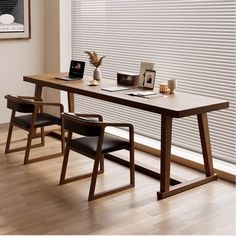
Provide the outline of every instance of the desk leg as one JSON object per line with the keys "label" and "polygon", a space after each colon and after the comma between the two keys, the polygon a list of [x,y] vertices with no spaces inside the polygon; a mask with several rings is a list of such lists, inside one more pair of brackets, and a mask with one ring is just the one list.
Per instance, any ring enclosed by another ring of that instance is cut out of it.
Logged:
{"label": "desk leg", "polygon": [[175,185],[169,189],[170,171],[170,158],[171,152],[170,154],[171,146],[171,117],[162,117],[161,147],[161,185],[160,192],[157,192],[157,199],[163,199],[193,188],[197,187],[215,180],[217,176],[214,172],[211,151],[210,138],[208,124],[207,115],[208,114],[205,113],[197,115],[201,142],[205,169],[206,176]]}
{"label": "desk leg", "polygon": [[43,87],[39,85],[36,84],[35,89],[34,96],[36,101],[37,100],[41,100],[42,98],[42,89]]}
{"label": "desk leg", "polygon": [[68,106],[69,112],[74,112],[74,93],[69,92],[67,93],[68,99]]}
{"label": "desk leg", "polygon": [[[34,97],[36,101],[39,100],[43,99],[42,98],[42,91],[43,87],[39,85],[36,84],[35,88]],[[44,147],[45,143],[45,134],[44,127],[39,128],[41,129],[41,143]],[[36,133],[36,130],[35,131]]]}
{"label": "desk leg", "polygon": [[196,117],[198,117],[198,121],[200,137],[201,140],[202,150],[204,162],[206,176],[210,176],[214,175],[213,163],[212,158],[211,148],[209,131],[207,114],[205,113],[201,114],[200,114]]}
{"label": "desk leg", "polygon": [[170,117],[162,115],[161,120],[161,165],[160,189],[160,193],[169,191],[170,179],[170,174],[171,148],[171,144],[172,124],[172,117]]}

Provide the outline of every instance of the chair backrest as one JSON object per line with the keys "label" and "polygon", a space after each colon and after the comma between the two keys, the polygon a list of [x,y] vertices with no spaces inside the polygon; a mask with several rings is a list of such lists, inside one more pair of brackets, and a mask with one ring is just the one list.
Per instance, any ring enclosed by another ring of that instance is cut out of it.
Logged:
{"label": "chair backrest", "polygon": [[25,113],[33,113],[35,108],[35,106],[33,102],[31,101],[20,98],[10,95],[6,95],[5,97],[7,100],[7,108],[11,109],[18,112]]}
{"label": "chair backrest", "polygon": [[100,136],[102,128],[102,122],[99,122],[95,120],[91,120],[80,117],[75,115],[67,114],[63,114],[64,124],[64,128],[69,131],[72,132],[85,136]]}

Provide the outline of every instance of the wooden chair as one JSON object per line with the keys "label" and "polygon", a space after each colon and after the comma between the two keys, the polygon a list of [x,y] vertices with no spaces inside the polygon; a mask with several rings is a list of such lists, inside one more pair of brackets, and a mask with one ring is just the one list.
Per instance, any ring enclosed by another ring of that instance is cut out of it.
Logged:
{"label": "wooden chair", "polygon": [[[5,149],[5,154],[17,151],[26,150],[24,160],[24,164],[30,163],[34,162],[48,159],[56,157],[64,154],[65,144],[64,131],[62,127],[62,122],[61,115],[64,110],[63,105],[58,103],[47,103],[40,101],[35,101],[33,97],[21,96],[17,97],[9,95],[4,96],[7,100],[7,107],[12,110],[11,118],[9,128],[6,146]],[[52,125],[61,125],[61,152],[29,160],[30,149],[33,148],[45,145],[45,136],[44,127]],[[28,131],[28,136],[27,143],[26,147],[22,147],[18,148],[10,149],[10,146],[13,128],[15,126]],[[47,113],[43,112],[43,106],[55,106],[59,108],[60,112],[60,118]],[[39,144],[31,145],[32,139],[41,137],[41,143]],[[39,135],[35,133],[39,127],[41,131]],[[21,113],[25,113],[25,115],[16,116],[17,112]]]}
{"label": "wooden chair", "polygon": [[[100,115],[90,114],[63,114],[64,123],[64,127],[68,132],[68,137],[64,157],[61,173],[60,184],[64,184],[70,182],[86,178],[92,176],[91,181],[88,199],[89,201],[121,191],[130,188],[134,187],[135,183],[135,177],[134,170],[135,172],[134,159],[134,130],[132,124],[122,123],[106,123],[102,122],[102,118]],[[104,172],[104,154],[119,150],[124,149],[129,150],[130,154],[130,171],[129,184],[124,186],[120,187],[100,193],[95,194],[95,190],[97,175]],[[69,155],[69,150],[72,150],[88,157],[94,159],[93,172],[65,179],[67,166]],[[105,128],[109,126],[116,127],[127,127],[129,130],[129,140],[125,140],[121,138],[105,133]],[[75,133],[81,135],[83,137],[72,138],[74,132]],[[100,166],[100,170],[98,170],[99,164]]]}

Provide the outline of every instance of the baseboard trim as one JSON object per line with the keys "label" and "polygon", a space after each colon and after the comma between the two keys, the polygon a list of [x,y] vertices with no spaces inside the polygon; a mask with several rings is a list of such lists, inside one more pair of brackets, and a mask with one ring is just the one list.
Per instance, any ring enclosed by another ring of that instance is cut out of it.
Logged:
{"label": "baseboard trim", "polygon": [[[176,163],[199,171],[204,172],[204,165],[202,164],[176,155],[172,155],[170,160]],[[215,172],[218,176],[219,178],[233,183],[236,184],[236,175],[227,172],[221,169],[214,167]],[[135,148],[141,151],[143,151],[150,154],[160,156],[160,150],[138,143],[135,143]]]}
{"label": "baseboard trim", "polygon": [[[171,160],[176,163],[185,166],[199,171],[204,172],[204,168],[202,155],[194,152],[188,151],[178,147],[172,146],[172,155]],[[216,159],[213,159],[215,173],[217,174],[219,178],[236,184],[236,174],[235,165]],[[156,156],[160,156],[160,143],[159,141],[148,138],[141,135],[135,134],[135,148],[139,150]],[[128,133],[127,131],[115,128],[112,127],[106,130],[108,132],[123,138],[128,138]]]}

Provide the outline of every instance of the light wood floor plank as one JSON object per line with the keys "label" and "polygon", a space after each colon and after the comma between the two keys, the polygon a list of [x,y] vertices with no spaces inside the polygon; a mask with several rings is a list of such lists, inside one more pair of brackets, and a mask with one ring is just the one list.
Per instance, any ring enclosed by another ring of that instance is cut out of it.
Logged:
{"label": "light wood floor plank", "polygon": [[[159,181],[140,174],[136,172],[136,187],[119,193],[90,202],[87,201],[90,179],[86,179],[63,185],[58,185],[62,162],[62,157],[27,165],[23,165],[24,152],[12,153],[5,156],[4,151],[7,132],[7,127],[0,125],[0,234],[42,234],[46,235],[53,234],[84,234],[110,235],[114,234],[137,235],[168,235],[175,234],[196,235],[201,234],[236,235],[235,225],[236,219],[236,194],[234,185],[224,181],[218,180],[160,201],[156,200],[156,192],[160,186]],[[115,163],[105,160],[105,174],[98,177],[98,191],[127,182],[128,170]],[[68,177],[90,171],[92,167],[92,161],[73,152],[70,157],[68,169]],[[170,171],[181,179],[188,180],[201,176],[202,173],[173,163]],[[47,147],[32,150],[31,158],[60,150],[60,144],[57,140],[47,137],[46,141]],[[159,160],[151,155],[136,150],[136,160],[154,169],[159,169]],[[17,129],[13,138],[15,140],[14,145],[25,145],[25,132]],[[119,155],[126,156],[127,152],[120,152]],[[23,140],[17,143],[17,139]]]}

